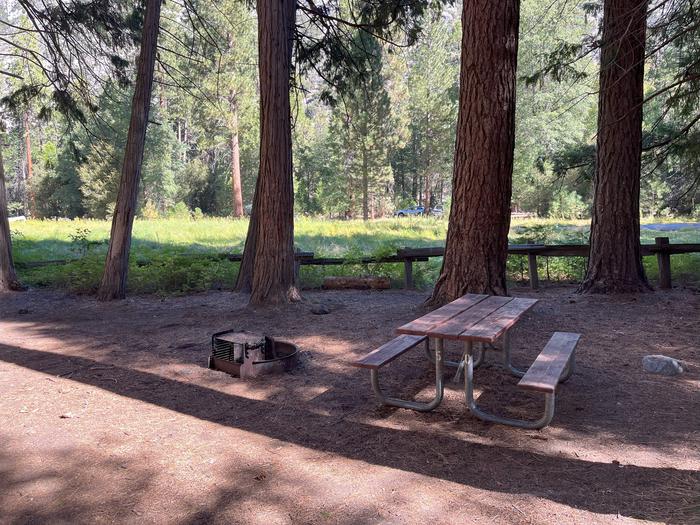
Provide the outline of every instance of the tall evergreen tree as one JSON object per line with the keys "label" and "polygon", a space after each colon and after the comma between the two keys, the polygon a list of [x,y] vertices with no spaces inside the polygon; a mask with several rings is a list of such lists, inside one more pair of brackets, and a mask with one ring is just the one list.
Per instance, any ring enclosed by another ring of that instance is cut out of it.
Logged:
{"label": "tall evergreen tree", "polygon": [[148,119],[150,111],[154,69],[156,57],[161,5],[162,0],[147,0],[135,87],[132,103],[131,120],[128,133],[121,178],[112,224],[109,246],[103,275],[97,294],[98,299],[103,300],[120,299],[125,297],[132,229],[135,216],[141,172]]}
{"label": "tall evergreen tree", "polygon": [[[416,45],[404,51],[408,68],[407,77],[409,129],[410,137],[405,147],[411,154],[410,168],[412,177],[410,188],[413,198],[427,209],[434,204],[443,204],[443,187],[449,186],[454,157],[457,100],[459,73],[459,36],[456,23],[442,18],[431,22]],[[406,190],[406,181],[401,180],[402,190]]]}
{"label": "tall evergreen tree", "polygon": [[[206,147],[225,143],[230,163],[230,196],[231,212],[234,217],[242,217],[244,213],[244,175],[248,178],[247,184],[254,180],[250,163],[242,167],[242,159],[246,149],[251,149],[257,127],[251,121],[257,118],[257,45],[256,18],[247,5],[237,0],[224,0],[216,4],[202,3],[197,6],[198,14],[202,20],[202,29],[212,32],[213,39],[195,39],[201,48],[199,55],[204,58],[194,61],[187,58],[183,60],[182,69],[188,72],[187,83],[197,97],[203,98],[195,113],[197,117],[208,121]],[[188,41],[193,38],[185,31],[181,38]],[[183,28],[175,26],[172,30],[182,32]]]}
{"label": "tall evergreen tree", "polygon": [[[292,67],[292,51],[296,43],[297,57],[342,91],[349,83],[348,71],[355,72],[355,52],[348,50],[347,27],[368,32],[385,40],[397,26],[405,29],[408,41],[413,42],[418,34],[422,17],[431,5],[438,6],[445,2],[438,0],[397,0],[361,3],[358,13],[351,13],[346,20],[332,10],[340,5],[331,2],[319,5],[310,0],[299,4],[296,0],[257,0],[258,19],[261,114],[260,167],[249,228],[237,283],[238,290],[251,292],[251,304],[276,303],[299,299],[299,294],[293,282],[293,201],[291,133],[289,92]],[[295,24],[297,7],[305,18],[301,24]]]}
{"label": "tall evergreen tree", "polygon": [[609,293],[642,291],[649,288],[643,269],[640,252],[640,212],[639,208],[642,138],[642,123],[647,0],[605,0],[604,6],[598,114],[598,127],[593,209],[590,240],[590,252],[586,276],[580,288],[580,292]]}
{"label": "tall evergreen tree", "polygon": [[294,240],[292,155],[290,98],[293,38],[297,0],[257,0],[261,120],[260,167],[244,254],[238,277],[237,288],[242,291],[251,291],[251,304],[272,304],[298,300],[300,296],[294,282]]}
{"label": "tall evergreen tree", "polygon": [[336,131],[337,149],[344,160],[343,167],[347,200],[347,209],[354,217],[358,207],[364,220],[372,218],[387,205],[386,198],[390,193],[392,175],[389,154],[393,139],[393,129],[389,94],[386,89],[386,80],[383,70],[383,52],[380,44],[375,37],[360,31],[356,36],[356,47],[363,50],[363,55],[356,57],[362,74],[354,87],[346,89],[334,113],[334,119],[331,125]]}
{"label": "tall evergreen tree", "polygon": [[462,52],[460,76],[460,97],[451,207],[445,252],[441,273],[428,303],[439,304],[452,300],[468,292],[506,295],[505,275],[510,214],[514,144],[516,67],[518,47],[519,0],[490,1],[474,0],[463,3],[462,26]]}
{"label": "tall evergreen tree", "polygon": [[12,252],[12,247],[8,216],[7,196],[5,180],[4,164],[2,154],[4,132],[0,136],[0,291],[21,290],[22,288],[15,271]]}

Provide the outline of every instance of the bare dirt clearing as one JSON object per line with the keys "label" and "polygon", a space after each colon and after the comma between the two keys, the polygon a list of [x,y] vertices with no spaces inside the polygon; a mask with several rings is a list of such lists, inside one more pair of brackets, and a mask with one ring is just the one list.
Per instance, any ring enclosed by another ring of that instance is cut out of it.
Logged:
{"label": "bare dirt clearing", "polygon": [[[618,298],[576,296],[572,287],[551,287],[537,292],[515,288],[514,294],[542,299],[515,330],[513,340],[515,363],[529,363],[555,330],[583,333],[577,352],[577,373],[560,390],[555,420],[545,431],[525,431],[481,422],[467,413],[461,388],[449,380],[444,403],[429,414],[378,407],[371,393],[368,374],[347,364],[390,338],[396,327],[421,315],[425,293],[402,291],[366,292],[305,292],[305,298],[330,306],[330,315],[311,315],[309,304],[257,311],[245,308],[245,297],[223,291],[164,300],[145,296],[105,305],[88,298],[38,291],[0,296],[0,523],[343,523],[622,523],[634,518],[659,522],[700,523],[700,294],[688,289]],[[211,333],[230,328],[246,328],[293,341],[303,353],[303,366],[289,375],[243,381],[206,368]],[[481,403],[493,407],[511,406],[518,415],[539,413],[542,400],[514,388],[517,381],[493,363],[476,371]],[[394,362],[383,376],[386,389],[426,398],[433,384],[431,368],[419,350]],[[655,377],[641,371],[641,357],[659,352],[683,360],[689,371],[678,378]]]}

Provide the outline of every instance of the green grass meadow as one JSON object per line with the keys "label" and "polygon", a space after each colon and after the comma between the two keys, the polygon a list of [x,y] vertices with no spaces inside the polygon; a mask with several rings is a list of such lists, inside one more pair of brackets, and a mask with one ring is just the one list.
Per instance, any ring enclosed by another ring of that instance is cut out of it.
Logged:
{"label": "green grass meadow", "polygon": [[[225,218],[203,218],[198,220],[179,219],[137,220],[134,226],[128,286],[131,293],[177,294],[210,289],[232,289],[239,265],[218,257],[218,253],[242,253],[248,221]],[[444,219],[418,217],[397,219],[337,221],[299,217],[295,224],[296,247],[301,250],[314,252],[317,257],[342,257],[351,262],[342,266],[304,266],[301,270],[301,282],[304,287],[318,287],[326,275],[387,275],[400,287],[403,271],[402,264],[353,264],[359,257],[393,255],[398,248],[443,246],[448,222]],[[80,293],[89,293],[95,290],[100,278],[110,230],[110,222],[91,220],[32,220],[11,223],[15,258],[21,280],[32,287],[46,287]],[[588,242],[588,221],[557,222],[543,219],[513,220],[510,236],[511,243],[579,244]],[[539,257],[540,280],[575,282],[581,279],[586,266],[583,258],[551,258]],[[700,254],[672,255],[673,281],[691,285],[700,285]],[[668,236],[672,242],[700,243],[700,230],[687,229],[675,232],[642,230],[642,243],[653,243],[656,236]],[[442,259],[434,258],[428,262],[414,263],[414,278],[418,286],[428,287],[436,280]],[[527,281],[527,262],[525,257],[511,256],[508,262],[508,277],[514,281]],[[655,257],[646,257],[645,264],[650,279],[655,280],[657,273]],[[31,263],[50,260],[69,260],[69,263],[35,267]]]}

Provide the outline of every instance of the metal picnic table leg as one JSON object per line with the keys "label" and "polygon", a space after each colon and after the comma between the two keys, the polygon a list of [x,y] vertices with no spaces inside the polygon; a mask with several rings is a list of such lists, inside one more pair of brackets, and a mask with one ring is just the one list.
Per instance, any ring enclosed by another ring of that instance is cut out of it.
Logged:
{"label": "metal picnic table leg", "polygon": [[379,377],[377,368],[370,370],[371,374],[371,382],[374,392],[383,404],[425,412],[432,410],[439,406],[443,398],[444,392],[443,366],[444,362],[443,353],[443,340],[438,338],[436,344],[435,359],[434,357],[436,380],[435,378],[436,394],[433,400],[427,403],[400,399],[385,396],[379,384]]}
{"label": "metal picnic table leg", "polygon": [[[462,374],[464,370],[466,361],[466,357],[469,350],[473,348],[473,343],[465,341],[464,344],[464,348],[460,362],[457,370],[453,379],[454,383],[459,383],[461,380]],[[478,357],[473,360],[473,367],[478,368],[485,360],[486,350],[483,344],[481,344],[481,348],[478,352]]]}
{"label": "metal picnic table leg", "polygon": [[[455,361],[443,359],[444,366],[454,368],[458,368],[457,372],[461,374],[460,372],[464,369],[464,360],[465,352],[463,352],[462,356],[459,361]],[[434,364],[435,362],[435,358],[433,353],[430,349],[429,343],[429,339],[426,339],[425,350],[427,358]],[[474,367],[477,368],[484,362],[485,351],[482,349],[479,354],[474,363]],[[457,376],[455,376],[456,380],[457,382]]]}
{"label": "metal picnic table leg", "polygon": [[[479,408],[474,399],[473,390],[473,359],[471,347],[466,354],[465,395],[470,412],[480,419],[491,422],[527,429],[540,429],[548,425],[551,421],[553,417],[555,409],[555,395],[549,393],[545,394],[545,404],[544,415],[540,418],[534,421],[529,421],[510,418],[500,416],[486,412]],[[471,346],[471,341],[468,345]]]}
{"label": "metal picnic table leg", "polygon": [[510,373],[517,377],[522,377],[525,375],[525,371],[519,369],[513,366],[511,362],[511,342],[510,333],[508,330],[503,336],[503,342],[504,364],[506,368],[510,371]]}

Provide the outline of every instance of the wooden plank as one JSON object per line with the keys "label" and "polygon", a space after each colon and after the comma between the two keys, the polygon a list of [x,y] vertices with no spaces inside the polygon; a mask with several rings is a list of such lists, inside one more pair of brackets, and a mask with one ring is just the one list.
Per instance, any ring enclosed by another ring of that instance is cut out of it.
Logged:
{"label": "wooden plank", "polygon": [[325,289],[390,289],[391,283],[389,277],[377,276],[358,277],[354,276],[330,276],[323,279],[322,288]]}
{"label": "wooden plank", "polygon": [[580,338],[580,334],[561,332],[556,332],[517,385],[523,389],[549,393],[554,393],[562,373]]}
{"label": "wooden plank", "polygon": [[424,336],[406,335],[400,335],[371,352],[361,359],[350,364],[357,367],[372,369],[377,369],[390,362],[426,339]]}
{"label": "wooden plank", "polygon": [[397,257],[406,257],[410,258],[419,257],[440,257],[444,255],[444,247],[411,248],[406,247],[402,249],[397,250]]}
{"label": "wooden plank", "polygon": [[660,252],[672,254],[693,253],[700,252],[700,244],[684,243],[677,243],[675,244],[662,245],[652,244],[645,244],[641,245],[643,254],[646,252],[650,254],[658,253]]}
{"label": "wooden plank", "polygon": [[[328,258],[314,258],[310,259],[306,258],[300,261],[302,265],[318,265],[322,266],[329,265],[359,265],[379,263],[400,263],[404,261],[404,258],[395,256],[389,256],[385,257],[365,257],[358,259]],[[414,261],[420,261],[424,262],[428,261],[428,258],[414,258]]]}
{"label": "wooden plank", "polygon": [[414,289],[413,280],[413,259],[409,258],[404,260],[404,289]]}
{"label": "wooden plank", "polygon": [[[657,254],[657,259],[659,279],[659,287],[662,289],[671,289],[672,287],[670,254],[659,251]],[[660,247],[664,246],[668,246],[670,241],[668,237],[656,237],[655,240],[656,245]]]}
{"label": "wooden plank", "polygon": [[510,297],[490,296],[477,304],[457,315],[435,326],[427,331],[426,335],[448,339],[460,339],[460,335],[466,330],[506,304],[514,299]]}
{"label": "wooden plank", "polygon": [[432,328],[486,299],[489,296],[480,294],[467,294],[415,320],[400,327],[395,331],[398,333],[420,335],[424,335]]}
{"label": "wooden plank", "polygon": [[295,286],[299,287],[300,285],[300,260],[295,258],[293,266],[293,281]]}
{"label": "wooden plank", "polygon": [[508,247],[508,254],[514,254],[523,255],[531,253],[536,253],[541,250],[547,247],[543,244],[528,243],[526,244],[510,244]]}
{"label": "wooden plank", "polygon": [[532,253],[528,254],[528,265],[529,271],[530,289],[538,289],[539,285],[538,269],[537,264],[537,255]]}
{"label": "wooden plank", "polygon": [[477,341],[493,343],[506,331],[512,327],[518,320],[523,315],[537,303],[538,299],[524,298],[515,298],[494,312],[486,318],[475,324],[461,334],[460,338],[464,339],[468,338]]}
{"label": "wooden plank", "polygon": [[545,246],[542,248],[536,248],[530,251],[530,253],[536,253],[537,255],[550,256],[572,256],[585,257],[589,255],[589,245],[575,245],[559,245]]}

